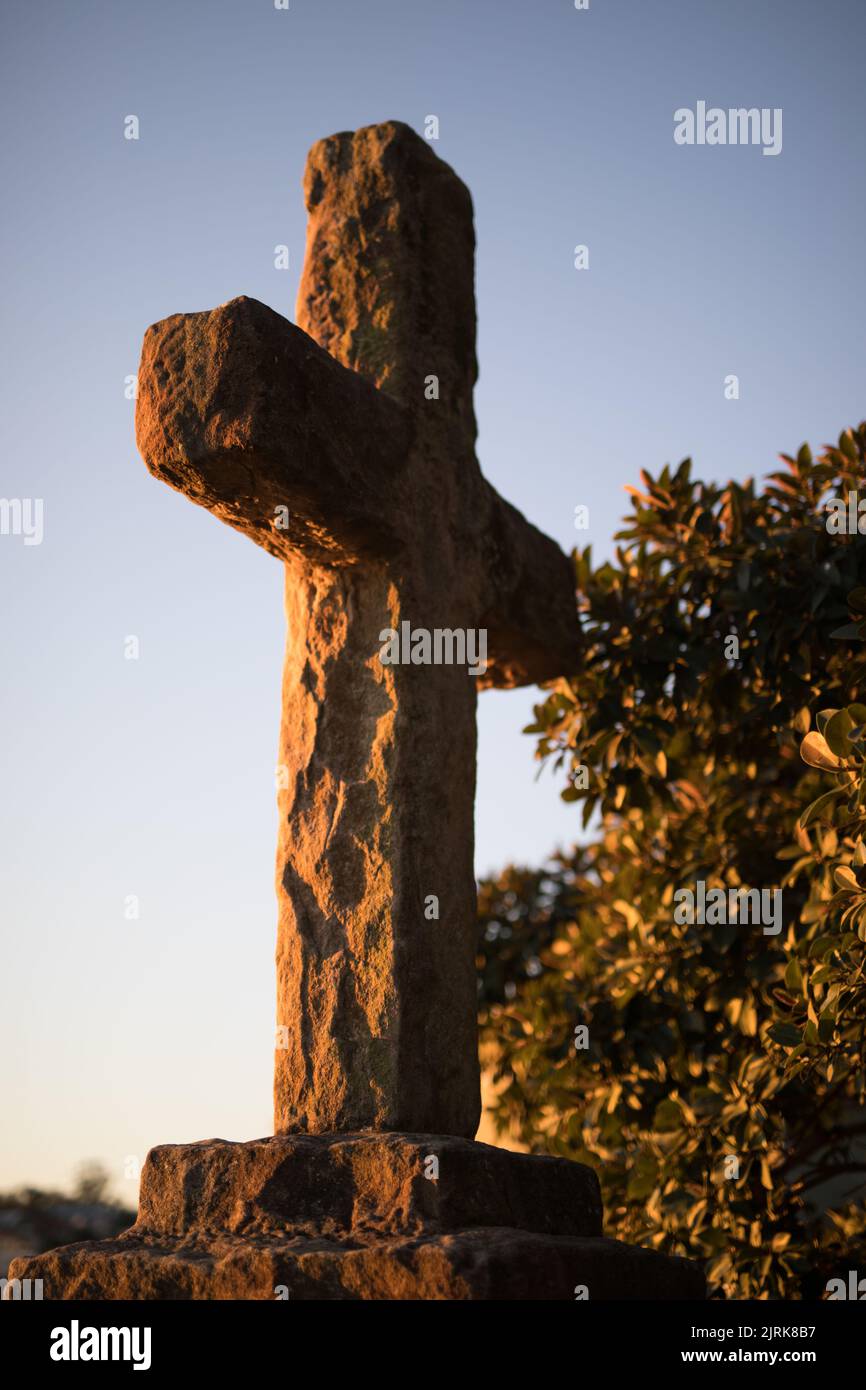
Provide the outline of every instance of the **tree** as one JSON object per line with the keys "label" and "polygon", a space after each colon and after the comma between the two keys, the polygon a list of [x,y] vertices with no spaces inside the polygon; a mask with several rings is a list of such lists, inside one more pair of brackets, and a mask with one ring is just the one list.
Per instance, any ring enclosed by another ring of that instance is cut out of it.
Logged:
{"label": "tree", "polygon": [[[816,1296],[863,1241],[866,1219],[842,1188],[862,1189],[866,1159],[863,1061],[866,852],[860,842],[865,711],[856,706],[863,671],[858,644],[866,632],[866,538],[830,527],[832,497],[848,500],[864,477],[866,423],[814,458],[806,445],[758,490],[752,480],[719,486],[692,480],[690,461],[641,480],[612,562],[593,568],[590,548],[574,556],[584,649],[580,674],[555,684],[535,712],[536,755],[566,777],[562,798],[574,802],[593,838],[540,871],[511,868],[480,887],[481,1034],[504,1084],[493,1113],[535,1149],[590,1162],[602,1181],[608,1232],[624,1239],[705,1259],[712,1288],[731,1297]],[[722,920],[682,920],[680,893],[701,884],[729,904]],[[739,913],[731,891],[781,891],[780,927]],[[835,762],[815,764],[821,736]],[[836,708],[811,733],[812,711]],[[830,1182],[835,1212],[823,1211]]]}
{"label": "tree", "polygon": [[105,1201],[110,1177],[109,1173],[99,1160],[86,1160],[79,1165],[74,1186],[74,1199],[86,1203],[96,1203]]}

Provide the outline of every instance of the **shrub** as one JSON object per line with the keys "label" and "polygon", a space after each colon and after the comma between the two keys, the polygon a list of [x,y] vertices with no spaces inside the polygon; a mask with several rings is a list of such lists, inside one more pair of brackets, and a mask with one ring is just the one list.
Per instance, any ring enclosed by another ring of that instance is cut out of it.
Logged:
{"label": "shrub", "polygon": [[[866,1230],[863,1208],[855,1203],[866,1169],[864,1090],[866,855],[862,842],[866,708],[856,701],[863,672],[858,643],[866,634],[866,537],[829,533],[827,497],[847,497],[866,476],[866,423],[814,458],[806,445],[758,490],[752,480],[719,486],[693,480],[689,461],[654,478],[643,471],[612,562],[593,567],[590,548],[574,555],[584,649],[580,673],[553,686],[535,712],[537,756],[558,771],[591,839],[537,872],[512,867],[480,887],[481,1039],[497,1056],[496,1122],[516,1130],[529,1147],[588,1162],[601,1177],[609,1235],[705,1260],[712,1289],[729,1297],[818,1297],[829,1277],[850,1267]],[[777,935],[744,920],[678,921],[678,891],[701,882],[711,889],[783,890],[783,926]]]}

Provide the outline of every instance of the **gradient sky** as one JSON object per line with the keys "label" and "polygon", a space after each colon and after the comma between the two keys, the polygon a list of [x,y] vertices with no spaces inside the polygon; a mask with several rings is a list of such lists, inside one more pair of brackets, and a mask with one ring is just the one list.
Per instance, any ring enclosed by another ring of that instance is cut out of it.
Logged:
{"label": "gradient sky", "polygon": [[[44,498],[46,531],[41,547],[0,535],[3,647],[0,890],[3,930],[0,1185],[66,1183],[81,1159],[101,1157],[125,1198],[136,1198],[123,1164],[158,1142],[255,1137],[271,1130],[276,749],[283,636],[280,567],[271,557],[149,477],[133,445],[133,404],[123,396],[147,325],[172,312],[206,309],[244,292],[291,317],[305,241],[301,180],[307,148],[322,135],[395,117],[422,131],[426,115],[440,118],[439,152],[472,189],[478,238],[480,464],[496,487],[566,548],[589,542],[604,556],[637,470],[693,455],[698,473],[718,478],[768,471],[778,450],[824,442],[864,415],[865,6],[858,0],[596,0],[582,13],[568,0],[294,0],[286,13],[267,0],[7,0],[2,11],[2,384],[0,496]],[[481,696],[476,855],[480,873],[512,859],[535,864],[577,830],[549,772],[536,783],[532,740],[521,735],[535,692]],[[750,147],[677,147],[672,113],[695,103],[783,108],[783,153],[773,159]],[[590,270],[573,269],[574,244],[590,246]],[[590,506],[590,531],[575,533],[575,504]],[[277,243],[290,246],[289,272],[273,268]],[[724,399],[726,374],[740,376],[740,400]],[[126,115],[140,117],[140,140],[123,139]],[[124,660],[126,636],[139,637],[141,660]],[[125,898],[140,897],[140,920],[124,919]]]}

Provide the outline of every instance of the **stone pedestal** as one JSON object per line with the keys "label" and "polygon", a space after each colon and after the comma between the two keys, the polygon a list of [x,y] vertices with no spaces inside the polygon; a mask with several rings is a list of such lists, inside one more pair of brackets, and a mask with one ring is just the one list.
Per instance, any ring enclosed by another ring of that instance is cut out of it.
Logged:
{"label": "stone pedestal", "polygon": [[703,1299],[705,1279],[697,1265],[603,1238],[599,1184],[590,1168],[561,1159],[517,1154],[456,1137],[366,1131],[356,1134],[277,1136],[240,1144],[215,1140],[154,1148],[143,1168],[138,1219],[133,1227],[113,1240],[83,1242],[12,1262],[10,1278],[41,1278],[46,1299],[229,1299],[575,1300],[578,1285],[586,1288],[589,1299]]}

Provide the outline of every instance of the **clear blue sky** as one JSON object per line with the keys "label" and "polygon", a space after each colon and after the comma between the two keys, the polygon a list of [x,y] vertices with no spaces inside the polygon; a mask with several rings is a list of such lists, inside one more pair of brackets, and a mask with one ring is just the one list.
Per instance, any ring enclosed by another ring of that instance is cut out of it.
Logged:
{"label": "clear blue sky", "polygon": [[[699,472],[718,478],[767,471],[777,450],[825,441],[866,414],[863,225],[866,152],[866,7],[858,0],[596,0],[582,13],[568,0],[293,0],[287,13],[265,0],[16,0],[2,14],[3,337],[0,496],[44,498],[46,531],[41,547],[0,535],[3,652],[0,871],[3,935],[0,1184],[65,1182],[81,1159],[100,1156],[132,1201],[123,1161],[161,1141],[254,1136],[270,1131],[276,814],[273,785],[283,633],[280,565],[149,476],[134,449],[132,404],[123,397],[147,324],[172,312],[207,308],[246,292],[291,317],[305,240],[301,179],[307,147],[322,135],[394,117],[421,129],[427,114],[440,118],[439,152],[472,188],[478,233],[480,460],[495,486],[565,547],[590,540],[603,556],[637,471],[693,454]],[[536,785],[532,740],[520,735],[535,696],[528,691],[481,697],[477,841],[480,872],[512,859],[535,863],[577,830],[548,773]],[[771,159],[752,147],[677,147],[672,113],[697,103],[783,108],[783,153]],[[590,505],[591,530],[578,537],[571,524],[576,503]],[[589,271],[573,269],[574,244],[590,246]],[[290,271],[274,269],[275,244],[290,245]],[[122,138],[126,115],[140,117],[140,141]],[[740,376],[740,400],[724,399],[726,374]],[[140,638],[140,661],[123,660],[126,636]],[[124,900],[139,896],[140,920],[124,920]]]}

